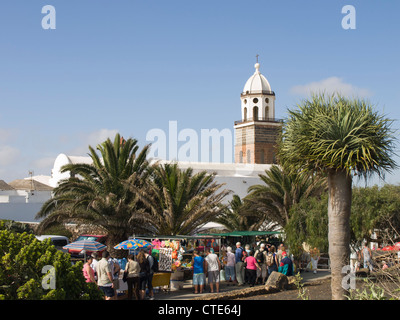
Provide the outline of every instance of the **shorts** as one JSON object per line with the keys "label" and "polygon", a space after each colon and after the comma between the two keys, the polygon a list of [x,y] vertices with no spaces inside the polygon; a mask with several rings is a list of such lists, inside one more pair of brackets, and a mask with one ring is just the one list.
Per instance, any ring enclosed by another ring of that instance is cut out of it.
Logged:
{"label": "shorts", "polygon": [[148,280],[148,276],[146,274],[144,275],[140,275],[139,280],[139,290],[146,290],[146,288]]}
{"label": "shorts", "polygon": [[195,273],[197,274],[193,274],[193,285],[204,285],[204,273]]}
{"label": "shorts", "polygon": [[104,292],[105,296],[109,297],[113,297],[115,294],[114,289],[110,286],[99,286],[100,289]]}
{"label": "shorts", "polygon": [[208,271],[208,282],[210,283],[215,282],[219,282],[220,280],[220,271]]}

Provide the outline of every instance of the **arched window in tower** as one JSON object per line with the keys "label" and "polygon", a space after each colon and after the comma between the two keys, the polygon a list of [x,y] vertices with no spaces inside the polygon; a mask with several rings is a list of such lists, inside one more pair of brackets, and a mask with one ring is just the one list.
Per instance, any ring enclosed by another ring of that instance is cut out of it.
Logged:
{"label": "arched window in tower", "polygon": [[244,113],[243,120],[246,121],[247,121],[247,107],[244,108]]}
{"label": "arched window in tower", "polygon": [[247,150],[247,162],[245,163],[251,163],[251,154],[250,150]]}
{"label": "arched window in tower", "polygon": [[258,120],[258,108],[256,105],[253,109],[253,118],[254,120]]}
{"label": "arched window in tower", "polygon": [[243,163],[243,151],[240,151],[239,154],[239,163]]}
{"label": "arched window in tower", "polygon": [[265,119],[269,119],[270,118],[269,115],[269,108],[267,105],[265,108]]}

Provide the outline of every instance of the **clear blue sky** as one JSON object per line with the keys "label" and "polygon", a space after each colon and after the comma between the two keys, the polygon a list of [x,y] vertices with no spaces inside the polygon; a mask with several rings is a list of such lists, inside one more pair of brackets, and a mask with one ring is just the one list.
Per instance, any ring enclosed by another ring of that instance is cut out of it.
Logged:
{"label": "clear blue sky", "polygon": [[[259,53],[260,70],[267,78],[276,94],[276,117],[285,118],[287,108],[291,108],[304,96],[303,91],[309,87],[325,85],[343,88],[346,92],[364,95],[391,119],[400,119],[400,45],[398,40],[400,32],[400,3],[393,1],[331,1],[309,0],[275,1],[259,0],[248,1],[224,0],[212,1],[164,0],[138,1],[128,0],[42,1],[2,0],[0,7],[0,179],[7,181],[27,177],[30,169],[36,174],[49,175],[55,158],[60,152],[72,155],[86,155],[88,144],[94,144],[97,139],[117,131],[126,137],[136,137],[141,145],[146,144],[146,133],[153,128],[168,130],[168,121],[178,120],[178,129],[191,128],[200,133],[200,129],[233,129],[234,121],[240,119],[240,94],[246,81],[254,71],[255,55]],[[44,30],[40,24],[44,15],[41,11],[44,5],[53,5],[56,10],[56,30]],[[342,29],[342,7],[349,4],[356,8],[356,30]],[[387,176],[387,182],[400,183],[400,173]],[[400,125],[397,120],[393,127],[398,129]]]}

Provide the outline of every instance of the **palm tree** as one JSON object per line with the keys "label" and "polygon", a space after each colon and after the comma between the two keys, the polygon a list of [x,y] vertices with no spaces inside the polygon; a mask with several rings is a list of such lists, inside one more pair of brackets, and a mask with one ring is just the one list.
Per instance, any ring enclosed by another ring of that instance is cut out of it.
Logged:
{"label": "palm tree", "polygon": [[123,140],[118,133],[113,143],[108,139],[97,147],[101,154],[101,158],[91,146],[89,146],[90,156],[93,160],[93,164],[69,164],[62,167],[61,172],[71,172],[71,178],[62,180],[54,190],[54,196],[45,203],[36,217],[45,219],[40,223],[38,231],[40,232],[56,224],[71,222],[88,225],[93,225],[103,228],[107,233],[108,250],[113,251],[113,246],[131,236],[133,232],[146,230],[146,217],[144,209],[138,198],[125,183],[128,179],[139,188],[143,186],[145,178],[149,174],[146,156],[150,146],[145,146],[137,156],[138,147],[136,139]]}
{"label": "palm tree", "polygon": [[152,179],[147,183],[146,188],[141,189],[133,184],[129,184],[133,192],[138,194],[141,201],[146,205],[147,209],[151,216],[150,222],[153,228],[154,235],[187,235],[192,233],[199,227],[206,223],[211,221],[221,210],[220,203],[230,191],[226,190],[218,191],[224,184],[217,184],[214,180],[215,174],[209,174],[205,171],[194,174],[192,167],[182,171],[176,163],[168,164],[163,165],[157,164],[153,166]]}
{"label": "palm tree", "polygon": [[262,214],[263,220],[267,220],[275,226],[285,227],[290,218],[289,211],[292,206],[297,203],[303,198],[319,195],[324,189],[326,185],[326,179],[320,177],[316,177],[309,174],[296,171],[291,172],[284,166],[279,166],[273,165],[270,170],[265,170],[265,174],[260,174],[259,176],[263,184],[254,185],[248,188],[249,193],[245,199],[252,208]]}
{"label": "palm tree", "polygon": [[220,213],[214,220],[216,222],[220,224],[225,226],[229,231],[254,230],[258,230],[263,223],[263,219],[260,219],[259,215],[252,210],[248,210],[248,207],[245,202],[239,196],[235,194],[229,202],[229,206],[224,206]]}
{"label": "palm tree", "polygon": [[367,178],[374,173],[378,173],[381,178],[385,171],[390,171],[397,166],[393,160],[395,138],[390,127],[392,122],[373,110],[371,105],[366,101],[358,99],[348,99],[336,94],[326,97],[323,93],[303,101],[296,110],[289,110],[289,117],[283,126],[282,141],[279,147],[278,155],[280,159],[289,164],[296,170],[302,170],[326,174],[328,178],[328,188],[329,194],[328,207],[329,229],[328,236],[332,275],[332,299],[343,299],[346,292],[341,286],[343,266],[348,264],[349,256],[350,232],[350,218],[352,191],[352,174]]}

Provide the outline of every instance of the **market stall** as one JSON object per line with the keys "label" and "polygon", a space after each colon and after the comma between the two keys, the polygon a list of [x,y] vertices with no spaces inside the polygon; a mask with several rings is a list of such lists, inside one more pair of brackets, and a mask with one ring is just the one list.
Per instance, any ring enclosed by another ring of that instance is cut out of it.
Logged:
{"label": "market stall", "polygon": [[[203,253],[206,248],[213,248],[216,253],[218,254],[220,246],[220,237],[214,236],[190,236],[179,235],[175,236],[137,237],[139,239],[144,239],[152,243],[152,256],[158,261],[159,273],[153,276],[153,287],[163,286],[167,285],[166,282],[169,281],[170,291],[178,290],[182,288],[185,280],[192,278],[192,268],[191,263],[193,252],[195,249]],[[165,273],[169,274],[169,278]]]}
{"label": "market stall", "polygon": [[[134,254],[135,257],[141,249],[149,249],[152,245],[151,243],[141,239],[132,238],[122,242],[113,248],[118,249],[128,250],[129,254]],[[153,276],[153,282],[152,280],[153,287],[165,286],[169,286],[170,278],[170,274],[156,273]],[[127,289],[127,284],[123,279],[123,274],[124,266],[120,272],[119,281],[119,287],[118,291],[126,292],[128,288]]]}
{"label": "market stall", "polygon": [[223,243],[230,246],[235,247],[236,242],[241,242],[243,246],[246,243],[255,243],[255,238],[261,238],[265,239],[269,243],[278,243],[279,239],[278,237],[284,233],[280,231],[250,231],[244,230],[246,231],[236,231],[221,233],[217,233],[199,234],[198,237],[205,236],[212,236],[216,237],[217,236],[222,239]]}

